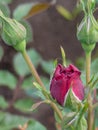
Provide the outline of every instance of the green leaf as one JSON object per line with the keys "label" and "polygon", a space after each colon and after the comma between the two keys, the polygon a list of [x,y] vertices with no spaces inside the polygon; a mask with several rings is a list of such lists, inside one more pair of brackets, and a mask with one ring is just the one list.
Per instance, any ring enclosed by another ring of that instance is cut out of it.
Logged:
{"label": "green leaf", "polygon": [[14,89],[16,86],[17,81],[14,75],[7,71],[1,70],[0,71],[0,85],[5,85],[9,87],[10,89]]}
{"label": "green leaf", "polygon": [[12,0],[0,0],[0,4],[3,3],[8,4],[12,2]]}
{"label": "green leaf", "polygon": [[95,78],[97,79],[94,79],[91,85],[91,88],[98,88],[98,77]]}
{"label": "green leaf", "polygon": [[92,76],[89,82],[88,81],[88,85],[92,84],[92,83],[94,80],[95,75],[92,75]]}
{"label": "green leaf", "polygon": [[21,126],[22,124],[22,126],[27,123],[27,127],[28,126],[26,130],[31,130],[33,127],[34,130],[38,130],[38,129],[42,130],[46,130],[46,128],[38,122],[33,119],[31,120],[28,118],[27,118],[20,116],[16,116],[6,113],[0,112],[0,130],[12,130],[14,128],[18,128],[20,124]]}
{"label": "green leaf", "polygon": [[81,75],[81,79],[84,85],[86,85],[86,73],[82,71]]}
{"label": "green leaf", "polygon": [[33,105],[31,109],[31,111],[33,111],[38,108],[41,104],[46,103],[50,103],[50,101],[48,100],[43,100],[45,101],[41,101],[34,104]]}
{"label": "green leaf", "polygon": [[4,54],[3,48],[0,46],[0,61],[1,61]]}
{"label": "green leaf", "polygon": [[64,129],[68,130],[66,129],[71,129],[71,127],[76,120],[78,116],[76,112],[69,112],[71,113],[66,113],[62,121],[62,125],[60,126],[62,126],[62,130],[66,130]]}
{"label": "green leaf", "polygon": [[20,21],[21,20],[26,16],[32,7],[33,3],[27,3],[19,5],[15,10],[14,9],[13,16],[15,19]]}
{"label": "green leaf", "polygon": [[63,119],[62,124],[62,130],[87,130],[87,122],[84,116],[82,115],[81,119],[78,121],[78,118],[80,118],[79,115],[80,117],[79,113],[73,112],[69,112],[71,113],[66,113]]}
{"label": "green leaf", "polygon": [[97,73],[98,75],[98,58],[96,58],[93,62],[92,60],[91,68],[91,72],[92,74],[96,74]]}
{"label": "green leaf", "polygon": [[22,88],[23,90],[24,88],[25,92],[28,96],[35,97],[34,95],[36,95],[32,93],[36,93],[37,90],[36,89],[33,84],[33,80],[34,80],[32,76],[31,76],[27,78],[23,81]]}
{"label": "green leaf", "polygon": [[42,130],[46,130],[46,128],[42,125],[36,121],[35,123],[33,120],[31,120],[28,122],[28,126],[27,130],[32,130],[32,128],[35,130],[39,130],[37,129]]}
{"label": "green leaf", "polygon": [[60,47],[61,49],[62,58],[63,62],[63,66],[66,66],[66,57],[65,52],[62,46]]}
{"label": "green leaf", "polygon": [[72,20],[73,18],[72,14],[66,9],[63,7],[59,5],[57,6],[56,7],[57,11],[65,18],[68,20]]}
{"label": "green leaf", "polygon": [[53,74],[52,73],[54,69],[54,65],[52,60],[48,61],[42,61],[41,64],[42,67],[45,72],[49,74]]}
{"label": "green leaf", "polygon": [[19,5],[15,10],[13,14],[13,17],[18,20],[20,20],[24,18],[24,17],[27,18],[39,13],[49,8],[51,4],[47,2],[46,3],[42,3],[36,2],[35,3],[33,2],[31,3],[27,3]]}
{"label": "green leaf", "polygon": [[87,122],[84,116],[88,108],[88,104],[89,103],[85,102],[84,106],[80,108],[79,112],[78,113],[78,117],[76,121],[74,127],[75,125],[75,129],[80,130],[87,130]]}
{"label": "green leaf", "polygon": [[33,33],[32,28],[29,22],[25,21],[26,20],[22,20],[20,21],[22,25],[26,28],[26,39],[27,43],[30,42],[34,41],[33,40]]}
{"label": "green leaf", "polygon": [[46,99],[42,92],[37,90],[38,91],[36,91],[32,93],[32,97],[37,98],[39,97],[40,98],[43,100],[45,100]]}
{"label": "green leaf", "polygon": [[[37,97],[41,97],[42,99],[46,99],[45,98],[41,92],[37,89],[36,88],[33,84],[34,78],[33,80],[32,76],[31,76],[27,78],[23,81],[22,87],[25,91],[27,95],[37,98]],[[49,80],[46,78],[41,76],[41,78],[47,90],[49,91]]]}
{"label": "green leaf", "polygon": [[33,77],[31,76],[27,78],[23,81],[22,86],[22,88],[25,90],[32,89],[33,83]]}
{"label": "green leaf", "polygon": [[58,63],[58,60],[56,58],[53,63],[54,65],[54,67],[55,69]]}
{"label": "green leaf", "polygon": [[95,117],[94,122],[95,120],[95,126],[98,127],[98,107],[96,107],[95,110]]}
{"label": "green leaf", "polygon": [[41,79],[44,84],[44,85],[49,92],[50,90],[50,79],[49,79],[45,77],[41,76]]}
{"label": "green leaf", "polygon": [[75,62],[77,63],[75,63],[77,67],[81,70],[84,70],[85,65],[84,62],[85,58],[84,57],[81,57],[77,58]]}
{"label": "green leaf", "polygon": [[14,103],[14,107],[20,110],[25,112],[29,112],[31,107],[32,107],[33,103],[33,100],[29,98],[23,98],[25,99],[21,99],[17,101]]}
{"label": "green leaf", "polygon": [[94,85],[91,87],[98,88],[98,58],[96,58],[93,62],[92,60],[91,68],[91,72],[93,76],[94,74],[94,79],[92,84]]}
{"label": "green leaf", "polygon": [[39,91],[43,91],[44,90],[37,82],[33,82],[33,84]]}
{"label": "green leaf", "polygon": [[[17,73],[18,74],[22,76],[24,76],[30,74],[30,71],[25,61],[20,53],[19,53],[15,55],[14,59],[13,63],[14,61],[14,67]],[[37,50],[31,49],[27,51],[28,55],[30,56],[31,60],[35,67],[37,67],[41,59],[40,55],[35,51]]]}
{"label": "green leaf", "polygon": [[0,4],[0,10],[2,11],[5,16],[10,17],[10,10],[8,6],[3,2],[1,3]]}
{"label": "green leaf", "polygon": [[75,129],[78,130],[87,130],[87,122],[85,118],[83,117],[85,116],[83,116],[80,121],[76,126]]}
{"label": "green leaf", "polygon": [[97,128],[98,126],[98,116],[95,121],[95,124]]}
{"label": "green leaf", "polygon": [[5,101],[4,97],[0,96],[0,108],[4,108],[3,109],[8,107],[8,103]]}
{"label": "green leaf", "polygon": [[36,82],[33,82],[34,86],[43,94],[43,96],[47,97],[49,99],[50,98],[50,94],[49,91],[48,91],[42,87]]}

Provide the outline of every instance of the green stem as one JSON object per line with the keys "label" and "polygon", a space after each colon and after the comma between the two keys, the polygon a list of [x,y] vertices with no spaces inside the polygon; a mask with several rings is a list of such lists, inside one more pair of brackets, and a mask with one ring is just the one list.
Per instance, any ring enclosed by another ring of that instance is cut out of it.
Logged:
{"label": "green stem", "polygon": [[[88,130],[92,130],[93,126],[94,117],[92,104],[92,100],[91,93],[88,94],[88,100],[87,98],[88,102]],[[88,87],[88,84],[90,80],[90,74],[91,60],[91,52],[92,51],[86,53],[86,84]]]}
{"label": "green stem", "polygon": [[[43,87],[43,89],[46,89],[38,74],[33,64],[26,51],[26,50],[22,52],[22,54],[25,60],[28,65],[29,69],[30,69],[32,74],[36,80],[39,84],[39,85]],[[51,106],[57,114],[60,119],[62,120],[63,118],[62,114],[58,107],[57,107],[55,103],[51,102],[50,104]],[[47,97],[46,97],[47,99],[49,98]]]}
{"label": "green stem", "polygon": [[55,111],[60,119],[61,121],[63,118],[62,114],[60,110],[55,103],[51,102],[51,106]]}
{"label": "green stem", "polygon": [[26,50],[22,52],[22,54],[25,60],[28,65],[29,69],[30,69],[32,74],[38,83],[45,89],[45,87],[40,78],[33,64],[32,63],[32,62],[27,53]]}
{"label": "green stem", "polygon": [[90,73],[91,61],[91,52],[87,52],[86,55],[86,85],[88,85],[88,83],[90,80]]}

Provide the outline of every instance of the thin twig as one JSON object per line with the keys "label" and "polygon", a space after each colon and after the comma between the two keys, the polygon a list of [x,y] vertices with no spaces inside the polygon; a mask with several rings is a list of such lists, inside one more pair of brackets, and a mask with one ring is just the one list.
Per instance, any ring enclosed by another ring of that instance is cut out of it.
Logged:
{"label": "thin twig", "polygon": [[28,55],[26,51],[25,51],[23,52],[22,53],[22,54],[24,58],[30,69],[32,74],[38,83],[45,89],[45,87],[38,74],[33,64],[32,63],[32,62]]}

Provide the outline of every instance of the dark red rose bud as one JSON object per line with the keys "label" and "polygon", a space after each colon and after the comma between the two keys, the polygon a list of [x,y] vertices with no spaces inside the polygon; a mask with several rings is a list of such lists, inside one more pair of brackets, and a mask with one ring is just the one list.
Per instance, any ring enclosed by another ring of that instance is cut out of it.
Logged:
{"label": "dark red rose bud", "polygon": [[60,105],[64,106],[69,90],[72,89],[72,91],[74,95],[77,99],[81,101],[82,100],[84,99],[84,87],[80,78],[81,72],[73,65],[72,64],[67,67],[63,67],[60,63],[56,68],[56,69],[52,78],[50,86],[50,91],[52,96]]}

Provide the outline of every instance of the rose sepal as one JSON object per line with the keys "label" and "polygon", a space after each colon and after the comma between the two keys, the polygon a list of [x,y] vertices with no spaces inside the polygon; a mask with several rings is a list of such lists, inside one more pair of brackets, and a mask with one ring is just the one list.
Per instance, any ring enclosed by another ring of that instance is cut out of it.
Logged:
{"label": "rose sepal", "polygon": [[68,130],[72,128],[69,128],[73,126],[74,128],[74,124],[78,117],[78,113],[74,112],[69,112],[71,113],[67,113],[65,114],[61,123],[62,124],[61,127],[62,125],[62,130],[63,130],[67,129],[65,130],[69,129]]}
{"label": "rose sepal", "polygon": [[63,106],[68,108],[74,111],[75,111],[82,107],[83,106],[82,102],[75,94],[72,89],[73,88],[70,88],[67,93],[64,100],[64,105]]}
{"label": "rose sepal", "polygon": [[14,49],[20,52],[24,52],[26,49],[26,40],[24,40],[19,43],[13,46]]}

